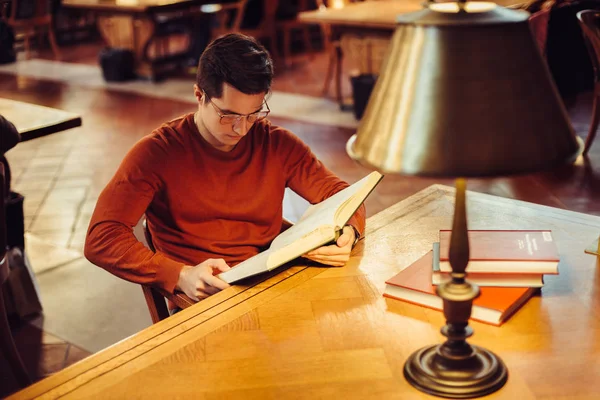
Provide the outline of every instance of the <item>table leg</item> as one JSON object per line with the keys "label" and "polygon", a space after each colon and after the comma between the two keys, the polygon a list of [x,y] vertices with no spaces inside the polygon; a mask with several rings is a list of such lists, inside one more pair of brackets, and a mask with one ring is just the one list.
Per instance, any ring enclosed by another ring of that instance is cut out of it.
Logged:
{"label": "table leg", "polygon": [[151,18],[143,15],[137,16],[129,16],[119,15],[115,16],[103,15],[99,15],[97,19],[98,28],[108,46],[116,48],[125,48],[133,51],[135,62],[135,72],[137,76],[152,79],[155,77],[155,72],[151,64],[146,61],[145,56],[145,49],[154,32],[155,28],[154,23]]}

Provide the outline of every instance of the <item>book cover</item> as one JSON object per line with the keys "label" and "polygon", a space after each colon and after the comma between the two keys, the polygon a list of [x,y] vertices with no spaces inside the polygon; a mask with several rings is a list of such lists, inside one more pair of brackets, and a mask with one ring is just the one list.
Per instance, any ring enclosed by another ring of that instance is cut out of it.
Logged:
{"label": "book cover", "polygon": [[[477,272],[468,274],[468,281],[482,287],[494,286],[497,287],[543,287],[544,283],[543,278],[543,274],[533,273],[496,273]],[[439,257],[440,251],[440,247],[439,242],[433,243],[432,284],[437,286],[451,279],[450,272],[442,272],[439,265],[440,261]]]}
{"label": "book cover", "polygon": [[218,275],[218,277],[228,283],[233,283],[245,278],[264,272],[272,270],[308,252],[337,239],[339,234],[348,221],[381,180],[383,175],[375,171],[348,187],[319,203],[309,207],[297,223],[276,237],[268,249],[246,260],[229,270]]}
{"label": "book cover", "polygon": [[[386,281],[386,288],[383,295],[386,297],[407,302],[441,311],[443,307],[443,300],[436,293],[436,287],[432,283],[432,271],[433,251],[429,252],[399,273]],[[506,287],[480,287],[481,295],[474,300],[471,319],[488,324],[499,326],[504,322],[528,300],[538,289],[534,288]]]}
{"label": "book cover", "polygon": [[[470,253],[470,258],[467,272],[510,273],[558,274],[559,257],[557,248],[550,230],[468,230]],[[440,270],[447,273],[451,270],[448,259],[451,234],[451,230],[440,230],[439,236],[440,248]]]}

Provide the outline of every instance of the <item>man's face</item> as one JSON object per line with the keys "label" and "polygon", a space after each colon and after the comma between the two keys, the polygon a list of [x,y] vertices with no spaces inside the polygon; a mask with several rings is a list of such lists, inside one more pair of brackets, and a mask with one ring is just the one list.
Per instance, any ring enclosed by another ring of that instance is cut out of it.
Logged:
{"label": "man's face", "polygon": [[209,99],[197,85],[194,86],[195,95],[199,103],[199,126],[201,135],[212,145],[219,150],[229,151],[247,134],[257,118],[264,115],[259,112],[265,109],[265,93],[247,95],[227,84],[223,84],[223,95],[219,98]]}

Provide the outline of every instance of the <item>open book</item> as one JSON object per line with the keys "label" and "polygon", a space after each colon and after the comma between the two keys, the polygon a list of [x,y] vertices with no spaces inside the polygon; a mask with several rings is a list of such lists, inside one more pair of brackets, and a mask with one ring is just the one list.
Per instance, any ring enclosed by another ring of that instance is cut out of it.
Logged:
{"label": "open book", "polygon": [[237,265],[230,270],[219,274],[218,277],[228,283],[233,283],[244,278],[274,269],[310,251],[336,240],[348,221],[384,176],[379,173],[373,172],[361,180],[317,204],[311,205],[296,224],[280,234],[273,240],[269,248]]}

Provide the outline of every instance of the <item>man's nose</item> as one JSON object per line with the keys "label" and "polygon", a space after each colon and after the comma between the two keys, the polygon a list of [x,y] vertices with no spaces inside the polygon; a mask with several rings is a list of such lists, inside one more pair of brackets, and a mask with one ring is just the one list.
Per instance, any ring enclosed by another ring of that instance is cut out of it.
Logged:
{"label": "man's nose", "polygon": [[233,129],[236,133],[242,136],[245,136],[251,126],[251,124],[247,121],[247,117],[243,116],[234,124]]}

